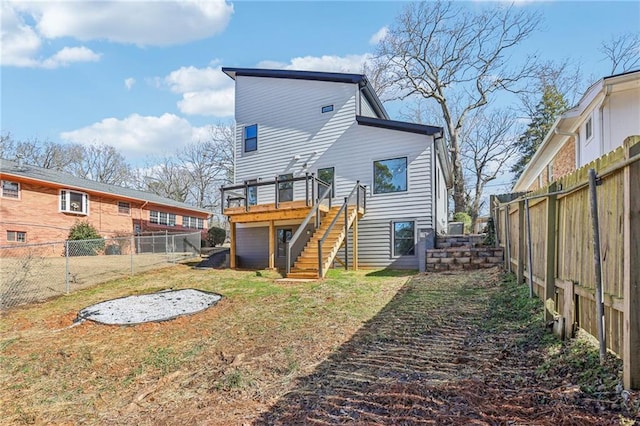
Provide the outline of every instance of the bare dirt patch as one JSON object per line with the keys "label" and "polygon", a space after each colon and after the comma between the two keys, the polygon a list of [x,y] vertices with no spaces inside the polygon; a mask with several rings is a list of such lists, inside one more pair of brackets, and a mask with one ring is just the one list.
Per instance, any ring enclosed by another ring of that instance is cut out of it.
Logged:
{"label": "bare dirt patch", "polygon": [[[277,274],[234,271],[197,271],[180,266],[128,279],[31,307],[11,310],[0,319],[0,416],[6,424],[231,424],[582,424],[633,424],[638,394],[616,391],[620,362],[613,357],[607,367],[586,378],[580,374],[592,370],[592,364],[579,363],[591,354],[588,344],[576,348],[549,340],[539,319],[540,304],[509,305],[509,300],[519,300],[513,289],[499,285],[499,273],[486,271],[469,274],[409,276],[381,271],[333,272],[323,282],[277,283]],[[78,309],[108,298],[168,289],[195,288],[224,295],[214,309],[166,322],[123,327],[85,323],[69,329]]]}

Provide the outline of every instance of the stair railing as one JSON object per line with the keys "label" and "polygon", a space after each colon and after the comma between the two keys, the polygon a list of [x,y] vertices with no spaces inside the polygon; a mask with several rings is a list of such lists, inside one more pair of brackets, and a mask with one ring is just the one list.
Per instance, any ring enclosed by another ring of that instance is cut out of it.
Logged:
{"label": "stair railing", "polygon": [[345,269],[348,269],[348,235],[349,221],[348,223],[349,213],[348,208],[351,204],[356,206],[356,217],[359,213],[362,206],[364,214],[366,211],[366,188],[357,181],[356,184],[348,196],[344,198],[344,202],[336,215],[322,237],[318,241],[318,269],[320,278],[324,276],[324,260],[322,251],[322,247],[325,241],[340,217],[344,214],[345,261]]}
{"label": "stair railing", "polygon": [[331,199],[330,195],[332,192],[332,185],[314,177],[314,182],[311,189],[315,191],[315,184],[317,182],[319,198],[315,200],[313,206],[303,221],[287,243],[286,244],[286,271],[287,275],[291,272],[292,260],[291,251],[292,253],[292,248],[309,224],[312,218],[315,216],[315,226],[317,230],[320,225],[320,213],[319,209],[321,204],[328,198],[328,204],[331,209]]}

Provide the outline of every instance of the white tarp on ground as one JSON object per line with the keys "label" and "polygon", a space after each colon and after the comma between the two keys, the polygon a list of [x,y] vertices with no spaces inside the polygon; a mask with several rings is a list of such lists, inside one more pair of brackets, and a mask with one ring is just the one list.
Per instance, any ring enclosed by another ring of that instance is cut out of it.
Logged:
{"label": "white tarp on ground", "polygon": [[182,290],[169,290],[151,294],[130,296],[106,301],[95,304],[81,310],[78,315],[78,320],[89,320],[110,325],[129,325],[149,322],[170,320],[179,316],[191,314],[204,310],[216,304],[223,296],[194,289],[184,289]]}

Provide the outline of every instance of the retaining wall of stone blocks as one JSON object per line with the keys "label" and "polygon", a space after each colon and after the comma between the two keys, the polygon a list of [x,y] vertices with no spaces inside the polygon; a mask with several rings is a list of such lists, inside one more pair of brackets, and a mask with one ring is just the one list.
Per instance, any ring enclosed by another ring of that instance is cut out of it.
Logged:
{"label": "retaining wall of stone blocks", "polygon": [[455,247],[451,248],[429,249],[426,253],[426,270],[429,272],[435,272],[453,270],[470,270],[494,267],[503,265],[503,260],[504,250],[501,248],[483,247],[479,248],[471,247]]}

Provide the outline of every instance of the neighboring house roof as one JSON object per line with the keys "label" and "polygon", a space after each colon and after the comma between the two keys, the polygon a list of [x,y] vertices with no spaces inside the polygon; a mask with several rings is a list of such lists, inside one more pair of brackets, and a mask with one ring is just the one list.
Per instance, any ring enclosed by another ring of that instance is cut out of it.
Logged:
{"label": "neighboring house roof", "polygon": [[16,162],[4,159],[0,159],[0,174],[7,177],[13,176],[35,181],[53,184],[66,188],[95,193],[106,194],[115,197],[152,203],[158,205],[163,205],[201,213],[211,214],[208,210],[196,207],[151,193],[99,182],[77,177],[65,172],[52,169],[47,169],[31,165],[22,165]]}
{"label": "neighboring house roof", "polygon": [[522,191],[528,189],[546,165],[562,147],[568,137],[576,137],[576,143],[580,142],[577,137],[576,129],[582,116],[610,93],[614,85],[620,85],[640,80],[640,69],[605,77],[592,84],[586,91],[576,105],[557,118],[541,144],[523,171],[513,187],[513,191]]}
{"label": "neighboring house roof", "polygon": [[369,102],[379,118],[388,120],[389,117],[383,105],[365,75],[359,74],[340,73],[308,71],[273,69],[235,68],[223,67],[222,71],[235,80],[237,76],[264,77],[273,78],[296,79],[335,82],[358,84],[363,95]]}

